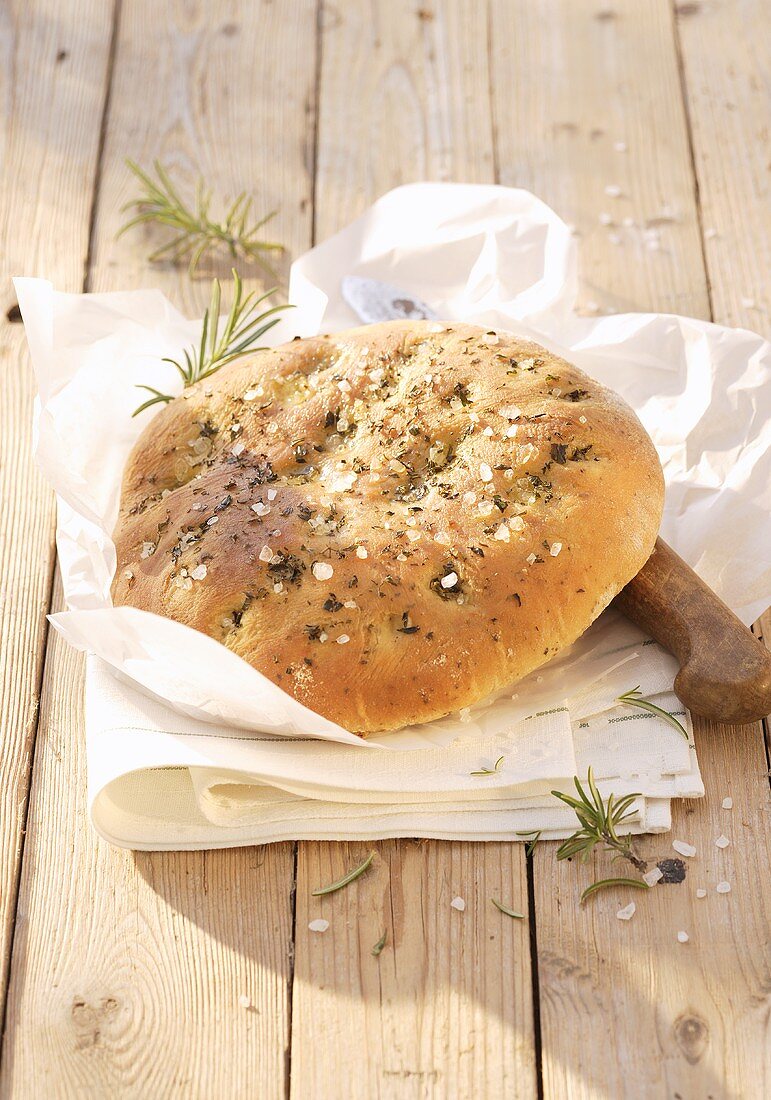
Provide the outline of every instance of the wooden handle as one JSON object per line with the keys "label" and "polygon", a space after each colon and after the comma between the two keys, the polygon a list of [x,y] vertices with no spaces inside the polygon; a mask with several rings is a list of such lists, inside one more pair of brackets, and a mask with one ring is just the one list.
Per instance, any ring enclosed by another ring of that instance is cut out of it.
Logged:
{"label": "wooden handle", "polygon": [[681,667],[674,684],[675,693],[692,712],[715,721],[743,724],[761,720],[771,712],[771,654],[681,558],[659,538],[652,555],[637,575],[617,596],[614,603],[628,617],[677,657]]}

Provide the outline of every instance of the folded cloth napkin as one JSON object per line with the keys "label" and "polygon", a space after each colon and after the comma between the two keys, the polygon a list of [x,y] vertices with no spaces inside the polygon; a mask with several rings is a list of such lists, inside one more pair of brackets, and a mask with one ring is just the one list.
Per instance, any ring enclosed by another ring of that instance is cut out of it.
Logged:
{"label": "folded cloth napkin", "polygon": [[[121,470],[143,422],[131,419],[139,382],[172,388],[174,371],[158,358],[177,355],[197,332],[158,292],[63,296],[42,280],[21,279],[16,284],[39,386],[36,455],[60,502],[57,541],[68,609],[51,622],[76,647],[87,650],[86,719],[90,814],[97,830],[114,844],[143,849],[203,848],[305,838],[347,839],[407,836],[459,839],[513,839],[534,829],[556,838],[573,831],[576,817],[552,795],[592,767],[603,795],[637,793],[628,827],[637,832],[668,829],[671,798],[703,795],[689,718],[672,692],[675,661],[611,609],[577,643],[528,679],[456,716],[364,742],[301,706],[223,647],[186,627],[134,609],[112,609],[108,591],[116,560],[110,535],[117,514]],[[683,318],[650,314],[587,320],[575,317],[575,247],[568,229],[549,208],[527,192],[496,187],[420,183],[390,192],[345,231],[295,261],[290,284],[294,328],[279,328],[275,340],[356,324],[339,291],[347,273],[384,280],[426,300],[442,316],[520,332],[566,354],[591,375],[617,390],[635,407],[657,445],[668,483],[664,535],[747,623],[769,603],[771,563],[764,527],[771,503],[770,346],[757,336]],[[639,685],[644,696],[680,720],[688,737],[666,720],[619,703],[618,696]]]}

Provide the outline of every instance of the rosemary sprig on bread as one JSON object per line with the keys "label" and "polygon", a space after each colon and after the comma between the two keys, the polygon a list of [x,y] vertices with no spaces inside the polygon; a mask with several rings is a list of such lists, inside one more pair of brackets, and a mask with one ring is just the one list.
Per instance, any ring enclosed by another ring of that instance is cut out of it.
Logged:
{"label": "rosemary sprig on bread", "polygon": [[[232,305],[222,328],[220,315],[221,291],[219,280],[213,279],[210,303],[203,317],[200,341],[184,351],[182,361],[164,357],[163,362],[171,363],[178,371],[186,388],[212,375],[226,365],[249,353],[259,349],[255,344],[281,320],[276,314],[291,307],[285,304],[280,304],[261,311],[259,307],[273,294],[273,289],[258,297],[254,291],[244,295],[242,282],[237,271],[232,269],[234,293]],[[138,407],[131,416],[136,416],[151,406],[170,402],[175,395],[164,393],[151,386],[142,384],[136,387],[150,393],[151,397]]]}
{"label": "rosemary sprig on bread", "polygon": [[131,160],[126,160],[127,166],[142,185],[142,193],[122,208],[134,211],[134,215],[120,229],[118,236],[141,224],[153,224],[170,229],[174,234],[169,241],[155,250],[148,258],[153,262],[168,260],[176,265],[186,259],[191,276],[203,258],[210,253],[227,253],[234,262],[239,260],[258,264],[274,279],[275,274],[267,259],[268,254],[283,252],[284,246],[280,243],[263,239],[262,234],[265,226],[275,215],[275,210],[256,220],[252,220],[253,199],[242,191],[218,220],[211,215],[212,193],[199,178],[193,205],[185,202],[168,172],[158,160],[154,161],[155,179]]}

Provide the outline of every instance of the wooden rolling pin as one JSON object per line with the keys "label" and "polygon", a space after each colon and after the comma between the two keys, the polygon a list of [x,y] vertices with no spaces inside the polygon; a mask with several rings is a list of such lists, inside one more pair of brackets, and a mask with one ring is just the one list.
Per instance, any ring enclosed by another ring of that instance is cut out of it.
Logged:
{"label": "wooden rolling pin", "polygon": [[682,666],[674,681],[674,690],[683,703],[694,713],[715,721],[744,724],[761,720],[771,712],[771,654],[697,575],[665,542],[658,538],[652,555],[637,575],[615,598],[614,603],[623,613],[674,655]]}

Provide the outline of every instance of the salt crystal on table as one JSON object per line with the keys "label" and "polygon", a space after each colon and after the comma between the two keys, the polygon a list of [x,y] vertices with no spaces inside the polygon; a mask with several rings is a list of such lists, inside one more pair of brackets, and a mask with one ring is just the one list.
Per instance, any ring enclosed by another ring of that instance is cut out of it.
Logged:
{"label": "salt crystal on table", "polygon": [[239,1006],[246,1009],[251,1006],[251,1001],[249,997],[245,994],[241,994],[238,998],[238,1002]]}
{"label": "salt crystal on table", "polygon": [[725,797],[722,802],[722,808],[728,810],[733,809],[733,799],[730,797]]}
{"label": "salt crystal on table", "polygon": [[717,230],[713,227],[709,227],[704,230],[704,235],[705,239],[713,239],[718,236]]}
{"label": "salt crystal on table", "polygon": [[620,197],[622,192],[620,187],[614,184],[610,184],[604,188],[604,192],[607,196],[611,197],[616,198]]}
{"label": "salt crystal on table", "polygon": [[459,911],[464,911],[466,906],[465,900],[461,896],[457,896],[452,899],[451,903],[451,907]]}
{"label": "salt crystal on table", "polygon": [[677,936],[678,942],[683,943],[687,943],[689,940],[689,936],[687,932],[683,931],[678,931]]}
{"label": "salt crystal on table", "polygon": [[647,872],[643,875],[643,879],[649,887],[653,887],[656,883],[664,877],[663,873],[659,867],[656,867]]}
{"label": "salt crystal on table", "polygon": [[716,886],[716,892],[723,894],[730,892],[731,886],[729,882],[725,881],[720,881]]}
{"label": "salt crystal on table", "polygon": [[740,302],[742,307],[748,309],[754,309],[756,305],[755,299],[748,297],[741,297]]}
{"label": "salt crystal on table", "polygon": [[704,888],[700,888],[696,890],[696,897],[701,899],[707,896],[707,892]]}
{"label": "salt crystal on table", "polygon": [[622,141],[616,141],[613,146],[614,151],[623,153],[627,151],[627,146],[626,142]]}
{"label": "salt crystal on table", "polygon": [[625,908],[619,910],[616,915],[618,919],[628,921],[634,914],[636,910],[636,905],[634,902],[630,902]]}
{"label": "salt crystal on table", "polygon": [[310,931],[322,933],[328,929],[329,925],[329,921],[320,917],[319,919],[315,919],[309,922],[308,927]]}
{"label": "salt crystal on table", "polygon": [[694,857],[697,851],[695,847],[682,840],[677,839],[672,842],[673,849],[681,855],[685,857]]}
{"label": "salt crystal on table", "polygon": [[613,220],[611,215],[606,212],[601,212],[598,219],[600,224],[604,226],[608,226],[611,225]]}
{"label": "salt crystal on table", "polygon": [[715,845],[719,848],[724,849],[730,845],[730,840],[724,835],[722,835],[715,840]]}

